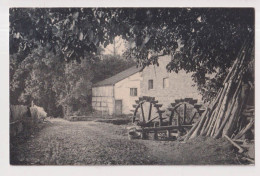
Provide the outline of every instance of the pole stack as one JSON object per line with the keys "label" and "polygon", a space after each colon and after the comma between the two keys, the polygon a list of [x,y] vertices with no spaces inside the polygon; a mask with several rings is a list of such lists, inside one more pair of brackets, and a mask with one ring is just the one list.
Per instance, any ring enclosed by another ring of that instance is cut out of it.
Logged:
{"label": "pole stack", "polygon": [[253,123],[252,119],[248,124],[244,112],[245,108],[246,110],[247,104],[248,94],[250,90],[250,86],[246,80],[246,72],[248,72],[248,63],[253,59],[252,55],[253,51],[253,41],[248,39],[243,45],[237,57],[230,70],[223,83],[223,87],[219,91],[216,97],[209,105],[197,123],[195,123],[193,127],[186,135],[184,139],[186,141],[191,138],[197,137],[198,135],[205,136],[216,138],[224,137],[225,135],[232,138],[242,134],[250,125],[251,127]]}

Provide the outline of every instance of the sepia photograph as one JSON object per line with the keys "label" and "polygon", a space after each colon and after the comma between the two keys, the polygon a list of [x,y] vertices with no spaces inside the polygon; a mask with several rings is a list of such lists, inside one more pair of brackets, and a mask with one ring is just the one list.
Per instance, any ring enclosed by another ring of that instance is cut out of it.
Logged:
{"label": "sepia photograph", "polygon": [[15,166],[61,165],[104,166],[144,166],[160,166],[164,165],[199,166],[211,165],[226,166],[255,166],[255,160],[255,7],[200,7],[74,7],[43,7],[39,8],[27,7],[9,7],[9,151],[10,165]]}

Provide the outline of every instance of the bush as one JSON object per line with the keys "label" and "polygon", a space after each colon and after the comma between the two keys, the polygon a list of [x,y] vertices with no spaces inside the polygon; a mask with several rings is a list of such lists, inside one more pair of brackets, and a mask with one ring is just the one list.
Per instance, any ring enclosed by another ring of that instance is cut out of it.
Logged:
{"label": "bush", "polygon": [[44,120],[47,116],[47,114],[42,107],[39,107],[34,105],[34,106],[30,108],[30,111],[33,118],[35,120],[38,122]]}

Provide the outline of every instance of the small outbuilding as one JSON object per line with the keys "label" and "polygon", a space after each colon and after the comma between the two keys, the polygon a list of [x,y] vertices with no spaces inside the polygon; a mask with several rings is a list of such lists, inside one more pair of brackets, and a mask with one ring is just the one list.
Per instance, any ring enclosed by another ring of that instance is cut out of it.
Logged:
{"label": "small outbuilding", "polygon": [[141,68],[136,68],[138,67],[134,66],[113,76],[109,78],[99,82],[93,85],[92,92],[92,107],[94,110],[102,112],[102,114],[106,114],[110,115],[114,114],[118,115],[125,114],[130,114],[133,105],[140,95],[140,83],[142,78],[140,73]]}

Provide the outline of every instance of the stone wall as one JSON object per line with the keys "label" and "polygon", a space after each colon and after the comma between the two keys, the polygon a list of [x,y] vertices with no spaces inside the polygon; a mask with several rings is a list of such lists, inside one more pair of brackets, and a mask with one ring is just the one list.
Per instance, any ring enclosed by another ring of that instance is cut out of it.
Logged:
{"label": "stone wall", "polygon": [[[141,82],[141,96],[150,96],[155,97],[157,101],[158,100],[160,104],[163,104],[163,107],[160,109],[166,109],[175,99],[186,98],[192,98],[197,99],[201,102],[201,96],[197,90],[197,87],[193,84],[195,84],[191,77],[192,74],[190,73],[187,74],[186,72],[182,70],[178,72],[178,75],[174,72],[167,72],[166,67],[166,66],[170,61],[171,60],[170,56],[165,56],[160,58],[159,59],[159,66],[150,65],[150,66],[144,69],[142,75],[143,79]],[[163,80],[164,78],[168,78],[169,82],[169,86],[167,87],[163,87]],[[148,90],[148,80],[153,80],[153,89]]]}
{"label": "stone wall", "polygon": [[12,137],[16,136],[21,133],[23,133],[26,135],[30,134],[32,132],[33,128],[35,128],[38,122],[47,117],[47,113],[45,112],[43,108],[36,106],[30,107],[22,105],[11,105],[10,108],[10,137]]}
{"label": "stone wall", "polygon": [[11,105],[10,108],[10,136],[12,137],[16,136],[21,133],[26,131],[30,130],[27,125],[27,124],[29,125],[33,124],[33,120],[31,115],[29,107],[21,105]]}

